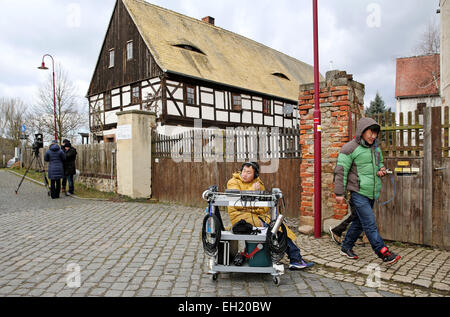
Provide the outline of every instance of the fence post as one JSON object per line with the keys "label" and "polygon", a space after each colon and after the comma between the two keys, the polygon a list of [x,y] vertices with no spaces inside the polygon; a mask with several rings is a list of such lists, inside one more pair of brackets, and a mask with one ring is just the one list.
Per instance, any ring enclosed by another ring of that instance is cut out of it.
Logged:
{"label": "fence post", "polygon": [[432,167],[433,197],[432,222],[432,241],[434,246],[443,246],[443,200],[442,187],[443,181],[441,168],[443,162],[442,157],[443,153],[442,148],[442,107],[432,107],[432,134],[431,132],[432,139],[432,157],[433,163]]}
{"label": "fence post", "polygon": [[441,167],[442,159],[442,147],[441,124],[441,107],[428,107],[424,109],[424,190],[423,213],[423,241],[425,245],[434,245],[438,242],[442,232],[438,229],[442,224],[441,220],[442,199],[441,178],[435,172],[435,168]]}

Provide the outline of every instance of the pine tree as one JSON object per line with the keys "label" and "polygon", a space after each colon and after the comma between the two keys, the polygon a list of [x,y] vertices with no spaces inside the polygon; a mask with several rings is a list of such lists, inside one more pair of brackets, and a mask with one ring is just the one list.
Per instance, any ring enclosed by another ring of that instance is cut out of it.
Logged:
{"label": "pine tree", "polygon": [[[381,96],[380,95],[378,91],[375,98],[370,104],[370,107],[366,110],[366,114],[368,117],[372,117],[373,115],[384,114],[389,109],[386,109],[385,103]],[[390,108],[389,111],[390,113]]]}
{"label": "pine tree", "polygon": [[[392,122],[390,122],[386,123],[385,115],[383,115],[387,112],[389,113],[388,120],[389,122],[392,117],[391,112],[392,114],[391,108],[387,109],[384,101],[380,95],[378,91],[375,98],[370,104],[370,107],[366,109],[366,116],[372,118],[374,118],[377,122],[378,120],[378,115],[381,115],[381,122],[378,122],[382,127],[387,125],[385,124],[392,124]],[[381,140],[385,141],[386,137],[385,133],[382,133]],[[392,135],[390,135],[388,140],[392,141]]]}

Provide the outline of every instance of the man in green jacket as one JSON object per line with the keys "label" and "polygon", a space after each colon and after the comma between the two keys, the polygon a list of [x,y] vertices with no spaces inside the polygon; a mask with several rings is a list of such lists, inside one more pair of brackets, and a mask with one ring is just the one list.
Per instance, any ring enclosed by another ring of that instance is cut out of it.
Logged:
{"label": "man in green jacket", "polygon": [[353,248],[357,239],[364,231],[375,253],[387,264],[395,264],[401,257],[389,251],[380,235],[379,234],[373,210],[374,204],[379,197],[381,189],[381,178],[387,175],[387,171],[384,166],[382,153],[378,145],[378,138],[381,128],[374,119],[364,118],[359,121],[357,129],[356,138],[344,146],[339,154],[338,161],[335,171],[335,192],[337,202],[341,204],[345,203],[345,197],[346,191],[350,191],[351,195],[350,203],[355,209],[356,215],[347,233],[344,241],[342,245],[341,254],[355,260],[359,257],[353,252]]}

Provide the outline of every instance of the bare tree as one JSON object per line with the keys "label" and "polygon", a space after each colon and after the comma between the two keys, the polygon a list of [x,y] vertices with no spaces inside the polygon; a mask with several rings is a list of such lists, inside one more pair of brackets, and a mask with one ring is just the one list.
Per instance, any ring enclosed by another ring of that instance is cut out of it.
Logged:
{"label": "bare tree", "polygon": [[421,35],[416,46],[415,51],[416,55],[421,55],[440,54],[440,28],[439,23],[430,21],[427,26],[425,31]]}
{"label": "bare tree", "polygon": [[27,114],[26,107],[24,103],[21,99],[17,98],[0,98],[0,136],[13,141],[14,143],[19,144],[21,135],[21,127],[27,120]]}
{"label": "bare tree", "polygon": [[[85,114],[79,109],[82,104],[81,99],[77,94],[75,85],[69,79],[66,71],[59,64],[55,68],[56,121],[57,135],[59,143],[65,138],[74,138],[80,128],[85,127],[87,123],[87,113]],[[39,89],[37,104],[33,108],[33,119],[30,121],[34,129],[44,134],[46,140],[53,140],[55,127],[54,118],[53,80],[50,73],[48,78]]]}

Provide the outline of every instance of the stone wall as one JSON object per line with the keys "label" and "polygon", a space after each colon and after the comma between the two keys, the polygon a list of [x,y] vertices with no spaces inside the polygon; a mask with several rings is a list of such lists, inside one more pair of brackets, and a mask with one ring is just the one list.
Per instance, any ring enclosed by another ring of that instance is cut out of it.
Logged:
{"label": "stone wall", "polygon": [[[339,153],[343,145],[351,140],[355,134],[357,121],[364,113],[364,102],[365,86],[353,80],[353,76],[341,71],[331,71],[326,74],[326,81],[320,83],[320,104],[322,119],[322,220],[325,228],[331,222],[338,222],[347,216],[348,205],[337,205],[334,194],[333,174]],[[301,173],[301,189],[300,224],[306,233],[311,233],[314,225],[314,111],[315,102],[314,98],[315,94],[314,83],[300,86],[299,102],[300,118],[300,141],[302,150]]]}
{"label": "stone wall", "polygon": [[78,176],[76,180],[76,182],[80,183],[90,188],[96,189],[96,190],[104,192],[117,192],[117,182],[115,178],[111,179],[102,178],[90,177],[82,176]]}

